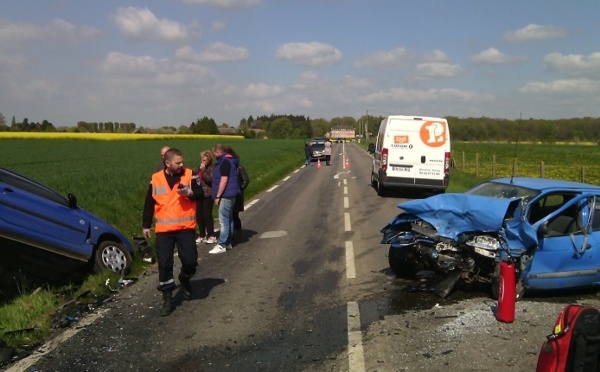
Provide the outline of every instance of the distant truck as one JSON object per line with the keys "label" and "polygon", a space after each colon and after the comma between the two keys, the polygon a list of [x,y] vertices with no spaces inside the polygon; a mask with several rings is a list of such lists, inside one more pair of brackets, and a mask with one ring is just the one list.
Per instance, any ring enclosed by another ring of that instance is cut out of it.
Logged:
{"label": "distant truck", "polygon": [[371,183],[381,197],[388,188],[416,188],[427,189],[442,193],[446,190],[449,180],[449,172],[451,156],[450,133],[448,124],[446,119],[433,117],[394,115],[383,119],[380,124],[376,142],[372,168]]}

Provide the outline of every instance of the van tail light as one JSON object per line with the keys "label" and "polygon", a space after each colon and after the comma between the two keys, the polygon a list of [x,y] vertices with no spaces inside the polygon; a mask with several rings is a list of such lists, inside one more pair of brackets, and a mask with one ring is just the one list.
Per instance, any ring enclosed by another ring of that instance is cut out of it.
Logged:
{"label": "van tail light", "polygon": [[444,172],[445,174],[449,174],[450,170],[451,157],[451,153],[449,152],[445,152],[444,163]]}
{"label": "van tail light", "polygon": [[383,148],[381,154],[381,169],[383,170],[387,170],[388,158],[388,150],[387,148]]}

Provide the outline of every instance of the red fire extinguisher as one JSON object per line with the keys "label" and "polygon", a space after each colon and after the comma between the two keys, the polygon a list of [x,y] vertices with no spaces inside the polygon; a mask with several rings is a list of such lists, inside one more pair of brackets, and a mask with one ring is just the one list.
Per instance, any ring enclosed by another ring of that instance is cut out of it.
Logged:
{"label": "red fire extinguisher", "polygon": [[507,323],[513,322],[515,318],[516,288],[515,266],[512,262],[502,261],[500,265],[500,272],[498,293],[497,316],[497,320]]}

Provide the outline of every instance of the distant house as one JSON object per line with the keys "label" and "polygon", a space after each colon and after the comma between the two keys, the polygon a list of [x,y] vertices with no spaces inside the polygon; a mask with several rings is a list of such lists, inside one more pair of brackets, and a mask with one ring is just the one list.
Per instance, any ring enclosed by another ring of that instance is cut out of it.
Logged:
{"label": "distant house", "polygon": [[351,139],[355,138],[355,129],[351,127],[332,127],[331,130],[331,138],[336,139],[340,138],[341,139]]}
{"label": "distant house", "polygon": [[229,127],[223,128],[225,127],[219,127],[218,129],[220,134],[223,135],[234,135],[238,134],[237,130],[238,129]]}

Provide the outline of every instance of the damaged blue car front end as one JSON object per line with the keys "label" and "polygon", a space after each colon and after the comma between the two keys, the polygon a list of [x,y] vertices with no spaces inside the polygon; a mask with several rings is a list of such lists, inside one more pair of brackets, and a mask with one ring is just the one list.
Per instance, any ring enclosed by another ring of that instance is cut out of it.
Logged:
{"label": "damaged blue car front end", "polygon": [[[596,198],[600,196],[600,188],[590,185],[558,181],[562,188],[542,187],[538,190],[524,187],[517,192],[491,196],[472,194],[443,194],[424,199],[405,202],[398,205],[403,211],[383,228],[383,244],[390,244],[388,257],[391,269],[399,276],[414,278],[435,277],[445,284],[438,294],[447,295],[456,283],[490,283],[493,297],[499,273],[499,263],[504,260],[512,261],[517,269],[516,275],[520,295],[526,289],[570,288],[598,284],[600,280],[600,251],[600,233],[600,213],[596,212]],[[522,179],[529,188],[532,179]],[[506,187],[502,180],[499,185]]]}

